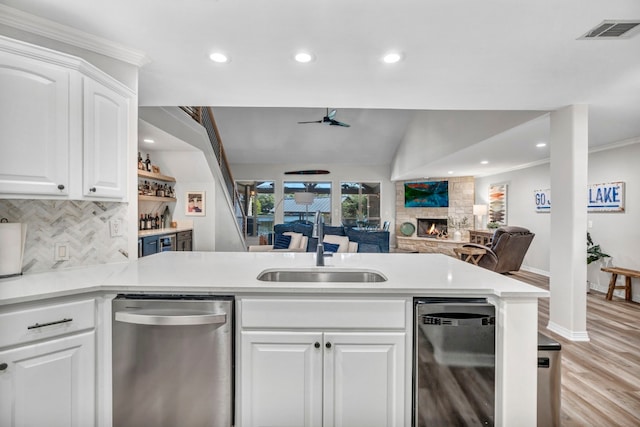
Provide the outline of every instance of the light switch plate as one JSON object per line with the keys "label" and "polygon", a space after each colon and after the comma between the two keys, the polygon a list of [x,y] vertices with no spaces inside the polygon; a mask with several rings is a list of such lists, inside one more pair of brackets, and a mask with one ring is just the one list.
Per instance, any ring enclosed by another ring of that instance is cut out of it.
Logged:
{"label": "light switch plate", "polygon": [[70,258],[70,251],[68,242],[60,242],[54,244],[54,261],[68,261]]}

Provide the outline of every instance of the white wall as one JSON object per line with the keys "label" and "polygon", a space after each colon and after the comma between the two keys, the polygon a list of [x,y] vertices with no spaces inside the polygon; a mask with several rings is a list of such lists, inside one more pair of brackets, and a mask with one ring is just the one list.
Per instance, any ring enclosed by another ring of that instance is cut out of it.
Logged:
{"label": "white wall", "polygon": [[[612,256],[611,264],[640,271],[640,258],[637,254],[640,237],[640,194],[637,190],[640,186],[640,169],[636,161],[640,158],[640,138],[615,145],[603,151],[593,152],[589,154],[588,183],[593,184],[617,181],[623,181],[626,187],[625,204],[625,212],[588,213],[587,218],[593,226],[588,230],[596,243],[601,245],[602,250]],[[524,260],[523,268],[547,275],[549,271],[549,242],[550,214],[535,212],[534,190],[550,188],[549,164],[476,179],[476,203],[488,203],[488,185],[496,183],[508,183],[508,211],[507,224],[527,227],[536,234],[531,246]],[[590,268],[589,280],[594,288],[604,291],[608,286],[608,276],[603,273],[598,273],[597,268]],[[633,283],[633,300],[640,302],[640,283],[634,278]],[[619,278],[619,286],[624,278]],[[623,291],[616,291],[618,296]]]}
{"label": "white wall", "polygon": [[[231,170],[235,181],[253,181],[270,180],[275,182],[275,198],[277,204],[282,197],[282,186],[284,181],[309,181],[313,182],[332,181],[332,225],[341,224],[340,201],[340,182],[381,182],[380,196],[381,204],[380,208],[381,216],[381,222],[390,221],[390,230],[395,230],[395,201],[396,197],[395,184],[390,181],[390,165],[357,165],[277,164],[270,165],[262,164],[231,164]],[[331,173],[326,175],[284,175],[284,171],[299,170],[306,169],[327,169]],[[281,214],[276,219],[276,223],[281,222],[282,218]],[[390,236],[390,242],[395,242],[395,236]]]}
{"label": "white wall", "polygon": [[[176,178],[175,188],[177,202],[168,204],[174,221],[193,221],[193,251],[214,251],[216,247],[216,192],[214,179],[202,152],[198,151],[156,151],[150,153],[152,163],[159,166],[163,174]],[[205,191],[205,216],[187,216],[185,212],[186,195],[187,191]],[[140,202],[141,206],[145,202]]]}
{"label": "white wall", "polygon": [[[180,214],[186,219],[194,221],[194,250],[214,251],[246,250],[240,228],[235,221],[235,214],[233,210],[233,201],[229,198],[223,185],[224,180],[205,129],[177,107],[141,107],[139,111],[140,119],[145,121],[148,126],[153,126],[194,147],[194,151],[164,151],[164,162],[177,179],[176,187],[179,199],[176,205],[178,210],[174,218],[181,219]],[[184,209],[184,191],[197,190],[205,191],[206,217],[185,216],[179,209]]]}

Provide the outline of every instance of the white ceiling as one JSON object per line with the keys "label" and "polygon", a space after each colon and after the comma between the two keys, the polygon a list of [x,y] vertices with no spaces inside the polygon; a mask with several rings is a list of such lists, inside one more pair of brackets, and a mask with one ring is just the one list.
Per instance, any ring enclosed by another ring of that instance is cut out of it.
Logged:
{"label": "white ceiling", "polygon": [[[312,157],[318,163],[346,162],[389,163],[416,110],[507,110],[550,111],[570,104],[585,103],[590,105],[590,147],[640,137],[640,36],[616,40],[576,40],[605,19],[640,19],[640,0],[482,0],[325,0],[321,1],[253,0],[164,0],[142,1],[118,0],[0,0],[3,4],[142,51],[151,61],[140,69],[139,98],[141,106],[212,105],[231,163],[261,162],[298,163]],[[535,142],[548,139],[548,117],[523,127],[473,141],[449,155],[431,160],[421,171],[437,177],[434,171],[455,170],[457,174],[487,174],[473,162],[481,154],[489,156],[490,165],[507,169],[546,158],[549,151],[524,149],[524,141]],[[338,119],[352,124],[350,129],[317,125],[297,125],[296,121],[320,119],[328,108],[338,108]],[[401,50],[405,60],[391,66],[379,60],[389,50]],[[307,49],[316,56],[313,62],[299,65],[292,58],[297,49]],[[214,64],[207,56],[217,49],[232,57],[228,64]],[[456,140],[455,132],[443,139]]]}

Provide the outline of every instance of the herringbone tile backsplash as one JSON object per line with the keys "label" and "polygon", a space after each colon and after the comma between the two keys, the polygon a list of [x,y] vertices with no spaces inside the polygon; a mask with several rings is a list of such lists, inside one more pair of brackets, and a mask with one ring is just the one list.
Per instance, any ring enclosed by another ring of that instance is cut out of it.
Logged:
{"label": "herringbone tile backsplash", "polygon": [[[0,200],[0,218],[6,218],[11,222],[20,222],[28,224],[23,265],[23,273],[32,273],[64,268],[107,263],[126,260],[128,244],[127,233],[127,216],[128,204],[84,201],[30,200]],[[70,259],[66,261],[54,261],[54,247],[56,243],[68,243]],[[111,219],[122,221],[122,237],[111,238],[109,234],[109,223]]]}

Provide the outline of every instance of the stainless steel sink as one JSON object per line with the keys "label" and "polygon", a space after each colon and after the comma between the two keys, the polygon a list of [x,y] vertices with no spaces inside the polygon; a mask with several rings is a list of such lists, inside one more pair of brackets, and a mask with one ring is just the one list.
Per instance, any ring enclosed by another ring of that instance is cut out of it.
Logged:
{"label": "stainless steel sink", "polygon": [[257,279],[261,281],[274,282],[352,282],[363,283],[384,282],[388,280],[383,274],[374,270],[337,269],[329,268],[317,268],[315,269],[268,269],[263,271],[258,275]]}

